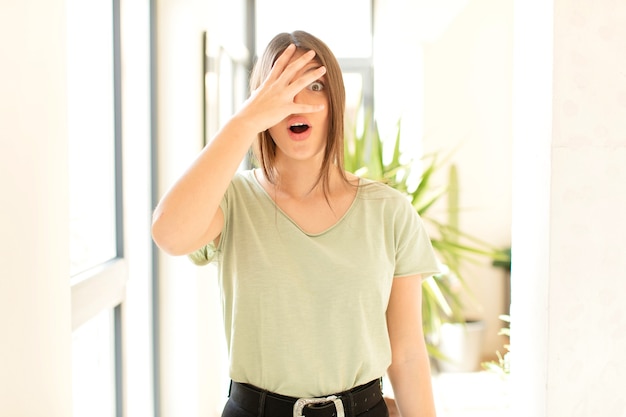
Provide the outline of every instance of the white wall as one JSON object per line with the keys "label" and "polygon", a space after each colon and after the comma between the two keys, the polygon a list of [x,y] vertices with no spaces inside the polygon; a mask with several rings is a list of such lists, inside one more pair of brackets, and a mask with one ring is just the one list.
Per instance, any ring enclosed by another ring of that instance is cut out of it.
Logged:
{"label": "white wall", "polygon": [[[159,187],[164,192],[186,168],[200,148],[202,133],[201,115],[202,103],[201,89],[202,75],[202,43],[201,33],[207,25],[207,8],[204,1],[195,0],[177,1],[157,1],[157,91],[158,177]],[[160,329],[160,407],[162,416],[167,417],[180,415],[199,416],[200,403],[198,358],[199,284],[194,267],[183,258],[172,258],[164,255],[159,259]]]}
{"label": "white wall", "polygon": [[[626,4],[618,1],[573,3],[560,0],[548,3],[538,0],[516,5],[516,79],[515,144],[513,298],[512,342],[514,351],[512,372],[515,389],[513,410],[520,416],[626,416],[626,399],[622,393],[626,378],[626,365],[621,357],[626,349],[626,317],[621,298],[626,292],[626,224],[620,220],[626,210],[626,127],[626,75],[623,69],[626,65],[626,28],[623,24],[626,14]],[[537,215],[532,223],[528,221],[529,213]]]}
{"label": "white wall", "polygon": [[546,398],[547,342],[549,338],[548,313],[549,309],[548,290],[550,279],[550,267],[551,177],[553,172],[551,162],[552,121],[553,45],[553,17],[552,2],[537,0],[531,2],[515,3],[513,126],[514,137],[513,158],[513,205],[512,228],[513,259],[512,270],[511,332],[512,360],[511,368],[512,406],[516,416],[546,417]]}
{"label": "white wall", "polygon": [[[163,253],[159,259],[161,394],[159,398],[162,416],[219,416],[228,391],[228,380],[224,378],[226,363],[221,309],[215,273],[212,267],[197,268],[185,257],[171,257]],[[244,30],[243,2],[223,2],[215,0],[158,0],[157,5],[158,113],[157,117],[159,166],[158,176],[160,196],[176,181],[202,149],[202,78],[202,32],[208,30],[210,43],[229,45],[233,40],[242,42]]]}
{"label": "white wall", "polygon": [[0,179],[1,187],[0,250],[0,416],[66,417],[71,415],[71,329],[69,273],[69,215],[65,78],[65,25],[64,2],[60,0],[23,0],[3,3],[0,15]]}

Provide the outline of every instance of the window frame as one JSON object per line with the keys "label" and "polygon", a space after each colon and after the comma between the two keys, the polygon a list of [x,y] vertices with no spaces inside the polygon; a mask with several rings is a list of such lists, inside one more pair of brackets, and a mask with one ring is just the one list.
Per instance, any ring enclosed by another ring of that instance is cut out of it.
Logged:
{"label": "window frame", "polygon": [[117,417],[122,417],[124,413],[123,354],[123,335],[122,311],[126,293],[126,283],[128,279],[128,268],[124,250],[124,216],[122,138],[122,83],[121,50],[121,9],[120,0],[111,0],[113,31],[113,55],[112,60],[113,66],[114,140],[114,167],[116,257],[101,264],[75,275],[69,278],[76,284],[71,285],[72,332],[105,310],[113,309],[113,336],[115,395],[115,407]]}

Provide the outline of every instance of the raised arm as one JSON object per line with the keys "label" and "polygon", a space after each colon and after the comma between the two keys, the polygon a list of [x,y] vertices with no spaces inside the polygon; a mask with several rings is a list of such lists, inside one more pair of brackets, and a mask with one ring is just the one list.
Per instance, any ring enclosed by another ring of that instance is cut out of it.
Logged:
{"label": "raised arm", "polygon": [[315,54],[312,50],[293,60],[296,48],[291,44],[277,60],[265,81],[251,95],[241,108],[220,130],[181,177],[164,195],[154,211],[152,227],[152,235],[156,244],[166,252],[172,255],[186,255],[220,236],[223,225],[223,214],[219,206],[231,180],[257,134],[273,126],[289,115],[319,111],[324,107],[293,103],[295,95],[325,73],[325,68],[321,67],[296,78],[298,71],[314,58]]}

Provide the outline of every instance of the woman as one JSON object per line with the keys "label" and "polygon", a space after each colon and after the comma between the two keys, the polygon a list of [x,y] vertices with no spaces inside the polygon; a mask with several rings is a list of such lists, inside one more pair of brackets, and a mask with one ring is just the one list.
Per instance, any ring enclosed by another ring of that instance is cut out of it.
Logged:
{"label": "woman", "polygon": [[[224,311],[224,320],[230,360],[231,392],[223,416],[344,416],[381,417],[389,414],[381,394],[380,379],[387,371],[401,416],[435,416],[428,359],[421,324],[421,279],[437,272],[437,264],[428,238],[417,214],[401,194],[387,186],[358,178],[343,169],[343,125],[345,93],[338,61],[324,43],[304,31],[276,35],[256,65],[251,78],[251,95],[238,112],[225,124],[176,184],[168,191],[155,210],[152,231],[155,242],[170,255],[189,255],[197,265],[217,261]],[[237,173],[238,167],[256,138],[255,153],[261,168]]]}

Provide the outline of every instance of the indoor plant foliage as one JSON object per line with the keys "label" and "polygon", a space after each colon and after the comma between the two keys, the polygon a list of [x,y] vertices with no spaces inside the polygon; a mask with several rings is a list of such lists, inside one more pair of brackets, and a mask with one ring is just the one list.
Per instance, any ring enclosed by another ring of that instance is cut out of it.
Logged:
{"label": "indoor plant foliage", "polygon": [[[507,350],[503,355],[500,351],[496,351],[497,361],[490,361],[481,363],[482,367],[486,370],[497,374],[504,378],[508,376],[510,372],[510,344],[506,343],[503,347]],[[511,320],[509,315],[500,315],[499,318],[508,324],[505,327],[501,328],[497,335],[503,335],[510,339],[510,324]]]}
{"label": "indoor plant foliage", "polygon": [[[443,157],[439,154],[426,155],[418,161],[407,160],[400,150],[401,138],[400,122],[398,125],[391,155],[386,158],[384,144],[375,123],[366,116],[362,133],[358,133],[353,128],[351,136],[346,138],[344,154],[346,170],[365,178],[385,183],[404,194],[428,227],[432,245],[444,269],[442,273],[424,280],[422,307],[424,332],[427,336],[427,346],[432,357],[441,357],[436,347],[438,330],[443,322],[465,322],[462,304],[458,294],[460,289],[466,289],[461,270],[462,261],[474,260],[478,257],[500,258],[502,252],[460,231],[458,227],[458,183],[455,166],[450,164],[448,182],[445,186],[434,186],[433,175],[447,165],[449,155]],[[430,212],[431,208],[442,199],[447,200],[447,219],[445,223],[438,220]],[[417,177],[414,171],[420,168]]]}

